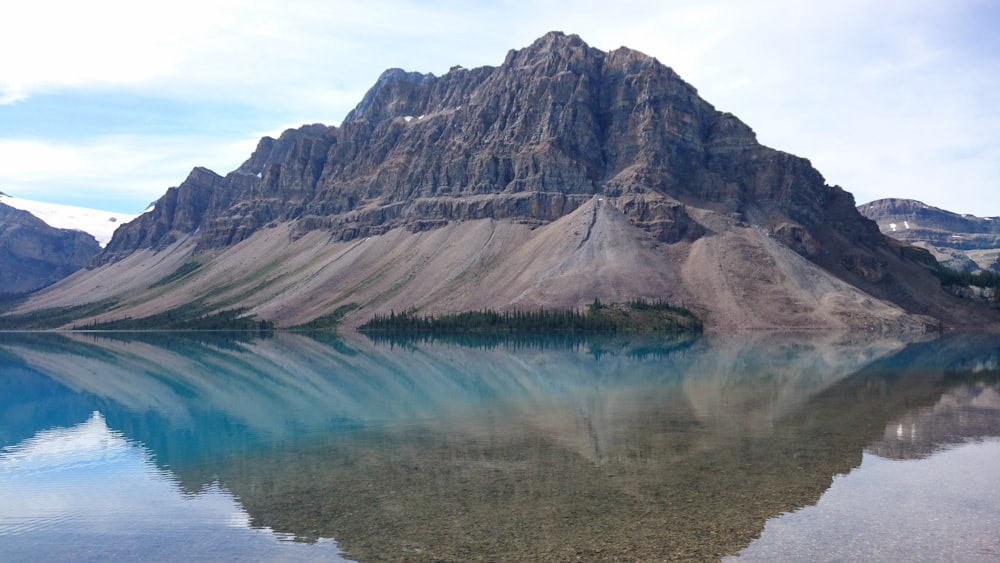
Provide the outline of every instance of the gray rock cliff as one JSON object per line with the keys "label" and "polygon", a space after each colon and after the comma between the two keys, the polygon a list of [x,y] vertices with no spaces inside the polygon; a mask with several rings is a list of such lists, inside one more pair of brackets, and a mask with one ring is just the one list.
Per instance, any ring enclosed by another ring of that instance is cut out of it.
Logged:
{"label": "gray rock cliff", "polygon": [[21,293],[33,291],[51,284],[82,268],[102,250],[93,236],[81,231],[54,228],[28,212],[0,203],[0,293]]}
{"label": "gray rock cliff", "polygon": [[248,161],[225,178],[197,168],[181,186],[169,190],[153,212],[120,230],[100,260],[108,263],[138,248],[163,246],[176,234],[200,231],[200,249],[219,248],[239,242],[271,221],[297,220],[302,231],[324,229],[339,241],[380,234],[399,226],[422,231],[454,221],[482,218],[509,219],[541,224],[568,214],[595,195],[620,198],[634,223],[652,230],[663,243],[698,238],[705,230],[688,216],[685,205],[695,204],[760,225],[807,257],[819,254],[817,236],[830,235],[854,243],[879,240],[877,227],[856,213],[849,193],[828,185],[807,160],[759,145],[752,130],[732,115],[717,111],[671,70],[653,58],[624,47],[607,53],[587,46],[579,37],[552,32],[523,50],[511,50],[500,67],[456,68],[442,76],[387,70],[339,128],[313,125],[285,132],[279,139],[264,138]]}
{"label": "gray rock cliff", "polygon": [[[720,327],[873,326],[891,324],[898,312],[962,323],[974,317],[944,297],[931,270],[938,265],[929,251],[883,236],[876,223],[858,212],[852,194],[827,182],[808,160],[761,145],[751,128],[729,113],[718,111],[668,67],[649,56],[624,47],[604,53],[575,36],[552,31],[525,48],[510,51],[499,67],[454,68],[440,77],[394,69],[386,71],[339,127],[311,124],[262,140],[248,160],[225,177],[199,167],[158,201],[153,210],[120,227],[95,264],[129,274],[131,256],[163,250],[179,240],[198,264],[216,261],[189,278],[170,272],[190,256],[150,257],[162,279],[177,280],[172,294],[140,295],[156,278],[134,284],[134,303],[160,300],[132,311],[110,311],[105,316],[147,314],[199,296],[227,295],[218,306],[253,305],[255,314],[292,325],[355,302],[358,316],[386,308],[421,305],[436,312],[482,307],[575,306],[600,298],[656,297],[692,303]],[[243,242],[273,245],[272,254],[289,251],[299,240],[337,255],[337,263],[300,261],[298,253],[265,261]],[[96,280],[37,299],[32,308],[69,302],[75,291],[99,292]],[[379,237],[383,254],[359,250],[369,237]],[[490,232],[479,246],[472,246],[472,234]],[[436,258],[445,265],[432,271],[424,270]]]}
{"label": "gray rock cliff", "polygon": [[980,217],[959,214],[927,205],[919,201],[907,199],[889,198],[875,201],[858,206],[860,212],[877,223],[881,231],[889,237],[928,249],[940,261],[947,266],[958,270],[973,271],[981,269],[1000,271],[1000,217]]}

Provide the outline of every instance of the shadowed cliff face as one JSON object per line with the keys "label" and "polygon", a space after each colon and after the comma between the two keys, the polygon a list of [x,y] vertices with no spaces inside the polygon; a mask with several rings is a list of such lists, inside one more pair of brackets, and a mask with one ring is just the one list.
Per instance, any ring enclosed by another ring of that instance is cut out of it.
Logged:
{"label": "shadowed cliff face", "polygon": [[16,293],[33,291],[53,283],[84,267],[101,249],[96,239],[85,232],[53,228],[30,213],[0,203],[0,293]]}
{"label": "shadowed cliff face", "polygon": [[[499,67],[455,68],[440,77],[395,69],[386,71],[339,127],[311,124],[262,141],[247,162],[224,177],[199,167],[178,187],[169,189],[153,211],[120,228],[97,261],[104,267],[28,304],[25,310],[76,303],[82,294],[133,304],[106,312],[102,320],[156,313],[196,300],[210,308],[240,307],[285,326],[306,322],[348,304],[358,306],[347,320],[356,324],[376,313],[415,307],[434,313],[493,307],[579,307],[598,298],[614,302],[641,296],[684,303],[706,318],[708,328],[908,327],[997,322],[990,312],[972,312],[940,290],[930,253],[882,237],[875,223],[858,214],[851,194],[826,182],[807,160],[760,145],[749,127],[700,98],[696,90],[655,59],[624,47],[607,53],[590,47],[578,37],[552,32],[523,49],[510,51]],[[196,276],[171,275],[189,259],[201,265]],[[111,271],[116,279],[142,280],[108,290]],[[154,295],[146,289],[163,279],[176,280]],[[311,260],[294,247],[306,239]],[[470,232],[490,233],[486,239],[466,235]]]}

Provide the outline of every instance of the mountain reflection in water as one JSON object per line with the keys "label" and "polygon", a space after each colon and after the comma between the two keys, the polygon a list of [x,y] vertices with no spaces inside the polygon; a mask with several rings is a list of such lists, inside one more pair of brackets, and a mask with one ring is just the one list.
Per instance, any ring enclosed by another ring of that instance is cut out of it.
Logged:
{"label": "mountain reflection in water", "polygon": [[[693,342],[481,342],[473,346],[436,342],[374,343],[360,336],[345,340],[281,333],[265,339],[245,340],[198,335],[1,334],[0,339],[0,492],[20,499],[26,444],[41,444],[50,431],[104,423],[113,435],[141,450],[183,497],[222,493],[238,505],[231,520],[302,542],[335,541],[349,558],[361,560],[585,560],[714,559],[743,550],[779,515],[815,505],[832,484],[873,456],[907,459],[927,457],[961,443],[1000,437],[996,339],[967,336],[914,343],[842,334],[709,336]],[[0,512],[0,539],[20,540],[33,511],[9,506]],[[68,531],[120,538],[113,526]],[[996,510],[979,516],[1000,525]],[[997,549],[997,540],[987,539],[981,550]],[[308,557],[340,557],[330,549]],[[128,509],[121,507],[118,524],[128,521]],[[979,477],[1000,485],[995,473]],[[772,544],[761,552],[780,553]]]}

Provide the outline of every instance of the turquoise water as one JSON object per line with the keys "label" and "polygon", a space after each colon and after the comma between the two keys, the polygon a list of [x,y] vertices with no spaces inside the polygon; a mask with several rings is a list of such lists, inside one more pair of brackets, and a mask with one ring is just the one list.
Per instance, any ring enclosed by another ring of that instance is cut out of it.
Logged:
{"label": "turquoise water", "polygon": [[534,339],[465,341],[386,341],[279,333],[265,340],[203,333],[0,333],[0,561],[197,560],[465,561],[472,560],[718,560],[726,556],[755,560],[996,560],[1000,554],[1000,341],[966,334],[919,342],[848,334],[706,336],[692,341]]}

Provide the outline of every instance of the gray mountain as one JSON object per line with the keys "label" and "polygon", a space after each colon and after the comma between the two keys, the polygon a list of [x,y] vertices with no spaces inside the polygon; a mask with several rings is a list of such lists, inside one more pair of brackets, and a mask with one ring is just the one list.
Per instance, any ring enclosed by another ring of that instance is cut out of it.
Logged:
{"label": "gray mountain", "polygon": [[992,312],[971,308],[941,290],[929,252],[882,236],[875,223],[860,214],[850,193],[829,184],[805,159],[760,145],[751,129],[733,115],[716,110],[672,70],[653,58],[625,47],[607,53],[590,47],[578,37],[553,31],[523,49],[510,51],[499,67],[455,68],[440,77],[395,69],[386,71],[339,127],[308,125],[261,141],[246,163],[225,176],[197,167],[181,185],[169,189],[151,211],[118,229],[91,271],[36,295],[18,311],[24,313],[90,301],[111,304],[87,316],[87,322],[144,317],[188,306],[206,312],[237,309],[286,327],[327,316],[341,316],[348,327],[379,313],[412,309],[429,314],[495,308],[580,307],[595,300],[662,299],[689,307],[711,328],[872,328],[912,330],[927,326],[995,323]]}
{"label": "gray mountain", "polygon": [[47,286],[82,268],[102,250],[93,236],[81,231],[53,228],[30,213],[0,203],[0,293],[25,293]]}
{"label": "gray mountain", "polygon": [[927,249],[943,264],[954,269],[963,271],[990,270],[1000,273],[1000,217],[978,217],[971,215],[962,215],[930,206],[916,200],[891,198],[874,201],[857,207],[861,213],[876,222],[883,233],[893,238]]}

